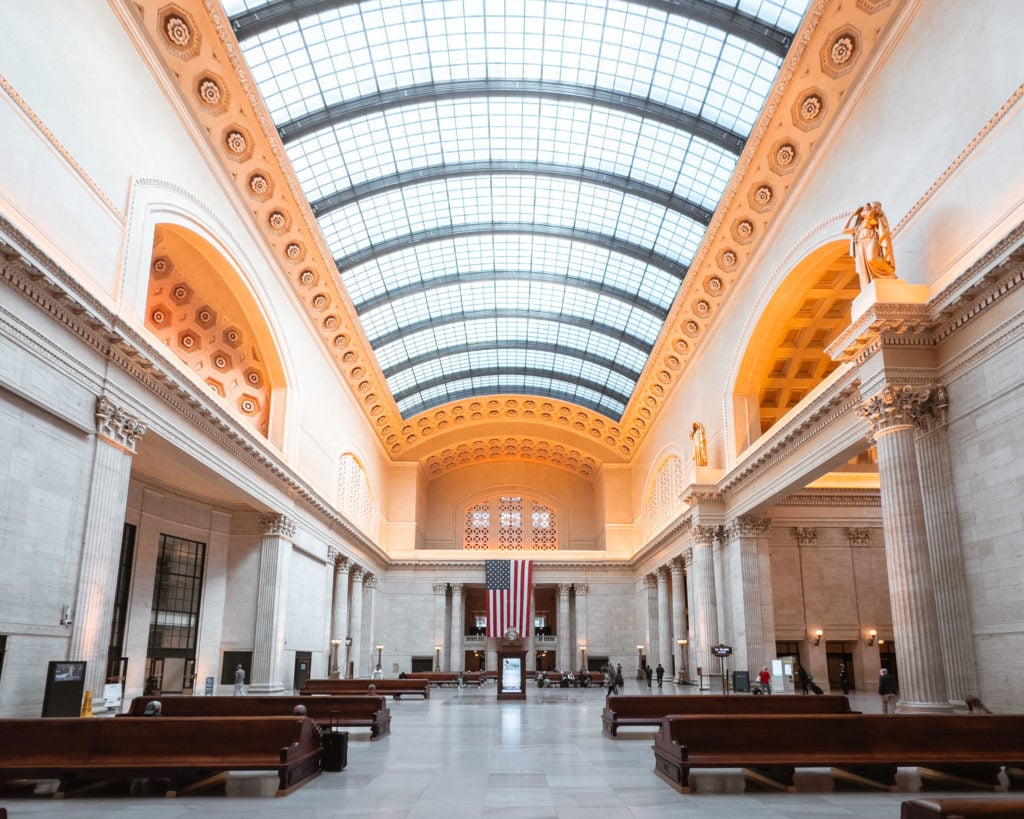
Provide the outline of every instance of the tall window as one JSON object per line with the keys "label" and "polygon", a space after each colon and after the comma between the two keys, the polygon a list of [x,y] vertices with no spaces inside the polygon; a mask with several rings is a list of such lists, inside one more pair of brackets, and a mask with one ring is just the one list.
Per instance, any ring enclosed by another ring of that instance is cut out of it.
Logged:
{"label": "tall window", "polygon": [[155,579],[149,638],[149,653],[171,656],[168,652],[194,652],[196,644],[206,544],[161,534]]}
{"label": "tall window", "polygon": [[351,453],[345,453],[339,460],[338,497],[337,508],[365,533],[372,536],[374,532],[372,527],[373,515],[373,502],[371,490],[362,466]]}
{"label": "tall window", "polygon": [[466,510],[463,541],[464,549],[557,550],[559,545],[556,513],[552,508],[532,498],[521,495],[502,495],[475,504]]}
{"label": "tall window", "polygon": [[123,671],[124,643],[136,534],[136,527],[125,522],[123,530],[121,553],[115,592],[110,635],[110,643],[108,653],[108,682],[119,681]]}

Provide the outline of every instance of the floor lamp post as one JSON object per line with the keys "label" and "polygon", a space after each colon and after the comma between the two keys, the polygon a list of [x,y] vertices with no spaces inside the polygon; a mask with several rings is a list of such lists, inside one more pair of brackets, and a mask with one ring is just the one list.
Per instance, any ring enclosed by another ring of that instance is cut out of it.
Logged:
{"label": "floor lamp post", "polygon": [[345,670],[344,674],[345,678],[352,678],[350,658],[349,658],[351,646],[353,641],[351,637],[346,637],[344,641],[345,649]]}
{"label": "floor lamp post", "polygon": [[688,677],[688,662],[687,653],[688,639],[680,639],[676,641],[680,648],[680,656],[681,660],[678,681],[681,684],[686,684],[689,682]]}

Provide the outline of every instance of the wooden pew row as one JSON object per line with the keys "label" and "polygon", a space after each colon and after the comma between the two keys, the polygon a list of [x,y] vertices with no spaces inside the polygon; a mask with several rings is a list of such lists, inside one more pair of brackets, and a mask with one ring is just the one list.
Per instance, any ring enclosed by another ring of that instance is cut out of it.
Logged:
{"label": "wooden pew row", "polygon": [[87,783],[152,778],[169,780],[168,796],[231,771],[275,771],[279,778],[278,796],[284,796],[319,774],[322,745],[315,723],[306,717],[283,717],[200,717],[128,719],[99,719],[61,718],[0,720],[0,784],[20,779],[59,779],[58,796]]}
{"label": "wooden pew row", "polygon": [[917,767],[923,780],[940,780],[960,786],[997,788],[999,769],[1005,766],[1011,789],[1024,786],[1024,715],[883,715],[849,714],[777,715],[666,715],[654,740],[655,773],[681,792],[690,793],[689,770],[696,768],[742,768],[745,776],[781,790],[793,790],[793,775],[795,767],[830,767],[835,776],[865,786],[893,790],[897,767]]}
{"label": "wooden pew row", "polygon": [[221,696],[199,697],[175,696],[154,697],[148,696],[134,698],[128,713],[122,716],[142,717],[147,703],[154,700],[161,701],[163,717],[252,716],[292,716],[294,707],[301,704],[307,708],[307,716],[326,730],[333,726],[348,728],[369,727],[372,739],[377,739],[390,733],[391,715],[384,696],[356,695],[294,696]]}
{"label": "wooden pew row", "polygon": [[904,801],[901,805],[900,819],[1019,819],[1024,816],[1024,799],[1004,796],[972,798],[926,799]]}
{"label": "wooden pew row", "polygon": [[670,714],[781,714],[852,713],[848,698],[843,695],[804,696],[780,695],[758,697],[731,695],[613,695],[608,697],[602,715],[603,731],[607,736],[616,737],[620,726],[660,726],[663,718]]}
{"label": "wooden pew row", "polygon": [[358,679],[310,679],[300,691],[300,695],[339,694],[366,694],[371,692],[370,686],[374,685],[373,694],[384,696],[390,695],[397,699],[404,695],[412,695],[421,696],[425,699],[430,697],[429,681],[421,679],[378,679],[374,680]]}
{"label": "wooden pew row", "polygon": [[[411,672],[406,675],[406,679],[424,679],[434,685],[458,685],[459,672]],[[462,672],[464,685],[482,685],[484,681],[483,675],[479,672]]]}

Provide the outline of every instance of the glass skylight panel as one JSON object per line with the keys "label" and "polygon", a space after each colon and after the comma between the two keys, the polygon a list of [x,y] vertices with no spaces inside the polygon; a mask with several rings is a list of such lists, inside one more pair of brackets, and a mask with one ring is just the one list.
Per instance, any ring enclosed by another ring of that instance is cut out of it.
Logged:
{"label": "glass skylight panel", "polygon": [[[786,40],[798,27],[809,0],[718,0],[738,13],[723,27],[684,16],[688,6],[611,0],[441,0],[310,3],[223,0],[243,50],[304,192],[313,204],[325,239],[370,339],[386,339],[375,351],[405,414],[459,397],[491,392],[535,392],[577,402],[617,419],[639,373],[679,289],[679,277],[698,250],[705,228],[688,207],[714,212],[735,169],[742,140],[751,132],[776,76]],[[733,137],[716,143],[690,128],[688,116],[733,133]],[[451,377],[450,383],[415,392],[415,385]],[[462,371],[486,373],[500,367],[504,375],[460,378]],[[539,162],[563,167],[563,174],[540,173]]]}

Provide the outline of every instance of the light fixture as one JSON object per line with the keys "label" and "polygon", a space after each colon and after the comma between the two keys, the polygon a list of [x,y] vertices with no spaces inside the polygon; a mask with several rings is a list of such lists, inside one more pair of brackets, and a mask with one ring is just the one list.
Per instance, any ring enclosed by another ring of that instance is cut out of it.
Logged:
{"label": "light fixture", "polygon": [[345,655],[345,678],[351,678],[351,672],[349,656],[353,640],[349,635],[344,640],[344,644],[346,648]]}
{"label": "light fixture", "polygon": [[874,644],[877,633],[876,629],[870,629],[868,633],[869,634],[869,638],[867,642],[868,647]]}
{"label": "light fixture", "polygon": [[643,652],[644,646],[641,644],[637,645],[638,655],[638,665],[642,665],[643,657]]}
{"label": "light fixture", "polygon": [[815,632],[814,646],[818,646],[820,644],[823,634],[823,630],[819,628]]}
{"label": "light fixture", "polygon": [[437,644],[434,649],[435,653],[435,658],[434,671],[440,671],[440,654],[443,647]]}
{"label": "light fixture", "polygon": [[376,645],[377,655],[378,653],[377,659],[376,670],[381,670],[381,664],[383,645]]}
{"label": "light fixture", "polygon": [[342,642],[340,639],[335,638],[330,641],[331,648],[329,676],[333,679],[337,679],[339,675],[339,662],[340,646]]}

